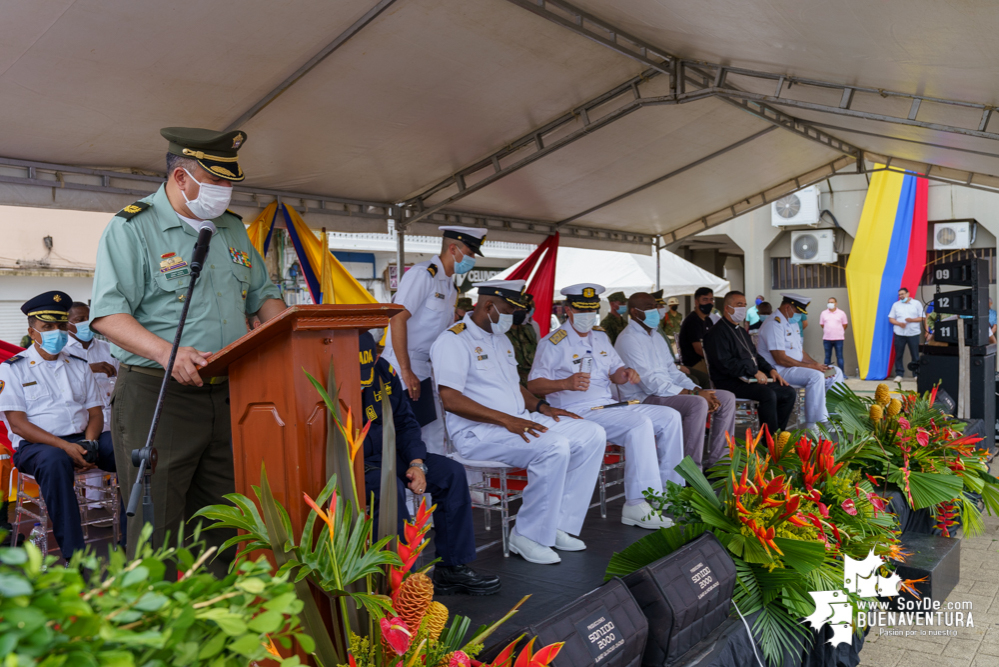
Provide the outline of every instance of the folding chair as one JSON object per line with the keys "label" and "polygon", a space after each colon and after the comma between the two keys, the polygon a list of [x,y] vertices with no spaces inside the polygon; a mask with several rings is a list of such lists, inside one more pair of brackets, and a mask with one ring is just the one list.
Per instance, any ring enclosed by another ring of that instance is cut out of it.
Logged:
{"label": "folding chair", "polygon": [[[749,428],[758,430],[760,427],[760,422],[758,410],[758,402],[754,400],[736,397],[735,400],[736,407],[735,414],[735,422],[737,431],[741,430],[739,426],[748,426]],[[710,371],[706,354],[704,358],[706,368],[710,377]],[[731,435],[735,437],[736,433]],[[712,390],[714,386],[712,382]]]}

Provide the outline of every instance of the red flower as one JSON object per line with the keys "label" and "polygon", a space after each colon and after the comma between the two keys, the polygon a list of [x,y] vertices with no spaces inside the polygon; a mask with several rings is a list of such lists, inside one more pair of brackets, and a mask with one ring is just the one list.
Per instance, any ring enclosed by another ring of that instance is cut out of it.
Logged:
{"label": "red flower", "polygon": [[935,401],[937,394],[938,389],[938,385],[933,387],[930,393],[929,402],[929,406],[932,407]]}
{"label": "red flower", "polygon": [[884,500],[872,492],[867,494],[867,498],[874,508],[874,513],[877,517],[878,512],[882,512],[886,511],[887,504]]}
{"label": "red flower", "polygon": [[917,442],[923,447],[928,446],[929,442],[929,433],[923,429],[918,429],[916,436]]}
{"label": "red flower", "polygon": [[907,429],[911,428],[910,422],[906,419],[903,417],[899,417],[898,422],[901,428],[903,429]]}
{"label": "red flower", "polygon": [[869,474],[865,473],[865,475],[872,485],[872,486],[876,487],[878,486],[878,482],[876,477],[872,476]]}
{"label": "red flower", "polygon": [[852,499],[845,499],[841,505],[841,506],[848,514],[852,516],[856,516],[858,512]]}
{"label": "red flower", "polygon": [[447,667],[470,667],[471,664],[470,659],[463,651],[458,650],[451,654],[451,657]]}
{"label": "red flower", "polygon": [[826,505],[820,502],[816,501],[816,505],[817,505],[823,518],[829,518],[829,511]]}
{"label": "red flower", "polygon": [[398,655],[404,655],[408,649],[412,640],[412,634],[402,619],[397,617],[379,619],[382,636],[391,649]]}

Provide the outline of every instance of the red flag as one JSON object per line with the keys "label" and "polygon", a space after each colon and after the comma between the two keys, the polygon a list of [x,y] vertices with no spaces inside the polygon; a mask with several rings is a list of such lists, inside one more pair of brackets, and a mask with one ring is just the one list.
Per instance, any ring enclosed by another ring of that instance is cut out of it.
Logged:
{"label": "red flag", "polygon": [[550,332],[557,254],[560,234],[556,233],[548,238],[541,244],[508,276],[508,280],[527,280],[537,265],[538,269],[528,285],[527,291],[533,295],[535,306],[534,319],[538,324],[542,337]]}

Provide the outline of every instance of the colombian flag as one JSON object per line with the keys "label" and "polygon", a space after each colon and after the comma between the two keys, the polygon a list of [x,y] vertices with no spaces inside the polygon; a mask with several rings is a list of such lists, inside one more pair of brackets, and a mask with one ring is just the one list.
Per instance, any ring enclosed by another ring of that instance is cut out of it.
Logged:
{"label": "colombian flag", "polygon": [[888,320],[888,313],[902,285],[915,294],[926,263],[928,181],[912,173],[891,169],[875,172],[872,176],[857,233],[846,269],[846,275],[852,318],[853,330],[861,376],[868,380],[881,380],[891,375],[894,356],[892,326]]}

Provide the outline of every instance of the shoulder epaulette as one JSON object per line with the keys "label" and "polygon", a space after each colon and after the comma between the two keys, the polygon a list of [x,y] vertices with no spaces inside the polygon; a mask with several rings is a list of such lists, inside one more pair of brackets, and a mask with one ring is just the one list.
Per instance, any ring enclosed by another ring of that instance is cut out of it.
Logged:
{"label": "shoulder epaulette", "polygon": [[600,326],[594,326],[593,329],[595,331],[605,332],[607,330],[606,329]]}
{"label": "shoulder epaulette", "polygon": [[117,217],[120,217],[126,220],[129,220],[137,215],[151,206],[150,202],[137,201],[132,204],[128,205],[118,212]]}
{"label": "shoulder epaulette", "polygon": [[435,264],[433,263],[432,263],[427,266],[427,270],[431,275],[431,276],[435,277],[438,270]]}
{"label": "shoulder epaulette", "polygon": [[460,322],[447,330],[457,335],[463,332],[466,328],[466,324],[464,322]]}
{"label": "shoulder epaulette", "polygon": [[242,221],[242,216],[237,213],[236,213],[230,209],[226,209],[226,212],[236,217],[240,220]]}
{"label": "shoulder epaulette", "polygon": [[2,363],[10,364],[13,364],[22,359],[24,358],[20,355],[16,355],[9,358]]}
{"label": "shoulder epaulette", "polygon": [[550,342],[556,345],[566,338],[567,334],[566,329],[560,329],[549,337]]}
{"label": "shoulder epaulette", "polygon": [[781,322],[779,315],[774,315],[774,320],[779,323]]}

